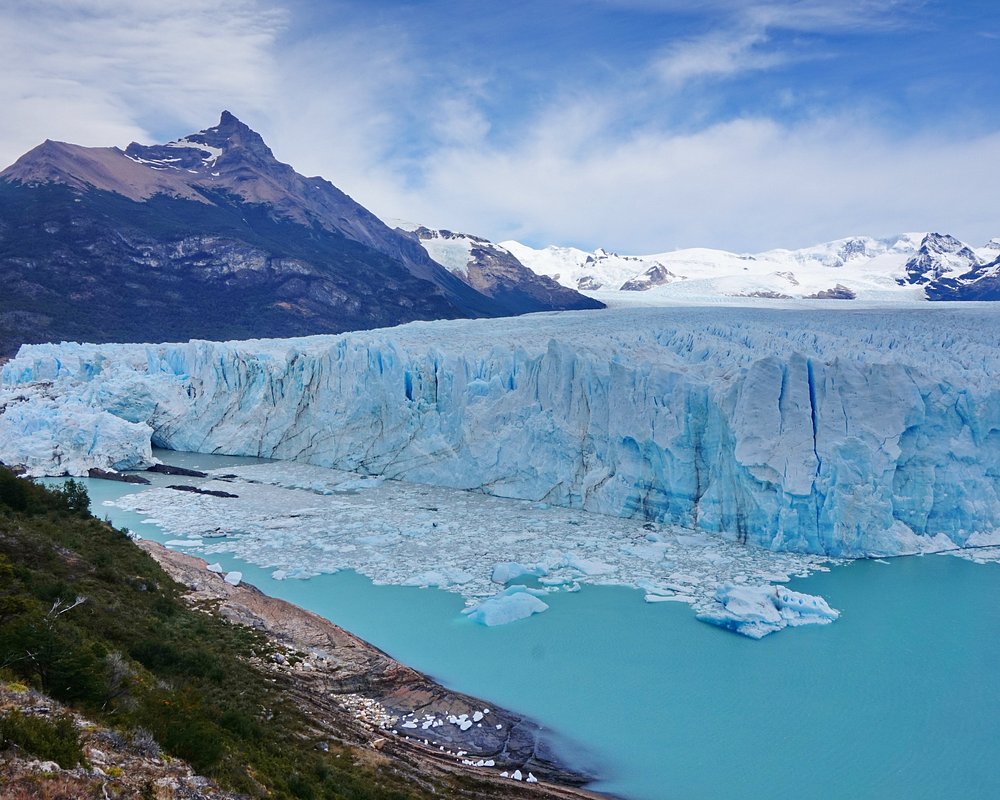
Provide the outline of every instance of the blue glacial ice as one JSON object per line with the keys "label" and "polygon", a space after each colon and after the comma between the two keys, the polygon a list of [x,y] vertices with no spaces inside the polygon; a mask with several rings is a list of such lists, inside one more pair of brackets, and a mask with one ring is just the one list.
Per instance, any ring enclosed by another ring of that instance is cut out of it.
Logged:
{"label": "blue glacial ice", "polygon": [[26,397],[17,415],[0,426],[0,460],[17,462],[31,426],[88,409],[92,440],[59,444],[79,455],[31,453],[32,472],[80,472],[100,453],[106,464],[121,468],[147,457],[149,443],[172,449],[263,456],[633,518],[726,534],[767,548],[843,556],[903,554],[1000,541],[1000,353],[1000,325],[995,311],[971,306],[912,310],[769,310],[742,308],[672,308],[532,315],[515,319],[415,323],[391,329],[290,340],[142,345],[26,345],[3,370],[5,418],[14,410],[13,395]]}
{"label": "blue glacial ice", "polygon": [[757,639],[786,627],[810,624],[828,624],[839,617],[839,611],[832,609],[822,597],[796,592],[781,586],[749,586],[725,584],[716,589],[715,597],[719,604],[698,614],[698,619],[739,633]]}
{"label": "blue glacial ice", "polygon": [[488,626],[502,625],[518,620],[527,618],[534,614],[543,612],[550,607],[539,598],[544,592],[534,591],[522,585],[514,585],[462,612],[472,621]]}

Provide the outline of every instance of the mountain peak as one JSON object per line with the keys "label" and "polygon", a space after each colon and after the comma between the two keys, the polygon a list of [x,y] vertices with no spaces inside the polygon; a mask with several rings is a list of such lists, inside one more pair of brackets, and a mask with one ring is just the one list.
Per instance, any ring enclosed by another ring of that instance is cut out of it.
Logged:
{"label": "mountain peak", "polygon": [[248,127],[228,110],[223,110],[221,113],[219,127]]}
{"label": "mountain peak", "polygon": [[222,111],[218,125],[188,135],[162,145],[142,145],[134,142],[129,145],[125,152],[128,157],[155,168],[178,169],[194,172],[217,169],[220,159],[224,162],[240,161],[254,163],[258,166],[274,167],[277,163],[272,152],[260,135],[228,111]]}

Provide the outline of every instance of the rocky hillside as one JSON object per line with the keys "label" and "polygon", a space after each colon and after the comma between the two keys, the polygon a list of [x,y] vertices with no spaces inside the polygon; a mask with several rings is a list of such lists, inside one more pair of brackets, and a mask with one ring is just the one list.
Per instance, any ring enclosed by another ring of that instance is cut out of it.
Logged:
{"label": "rocky hillside", "polygon": [[482,237],[445,230],[435,230],[422,226],[399,226],[416,238],[431,257],[473,288],[497,302],[511,315],[535,311],[593,309],[604,308],[602,303],[563,286],[549,276],[537,275],[521,263],[510,251]]}

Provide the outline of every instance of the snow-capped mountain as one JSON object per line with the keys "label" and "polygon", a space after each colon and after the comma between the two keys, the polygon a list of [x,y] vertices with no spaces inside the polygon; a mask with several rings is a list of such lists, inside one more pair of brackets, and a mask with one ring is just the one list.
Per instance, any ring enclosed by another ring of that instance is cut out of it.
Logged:
{"label": "snow-capped mountain", "polygon": [[496,301],[512,314],[559,309],[591,309],[602,308],[603,304],[564,286],[548,276],[539,275],[526,267],[505,248],[479,236],[445,230],[435,230],[415,224],[397,221],[397,228],[408,232],[417,238],[430,257],[478,291]]}
{"label": "snow-capped mountain", "polygon": [[[304,176],[277,160],[260,135],[226,111],[217,125],[165,144],[94,148],[46,140],[0,174],[0,356],[12,354],[19,343],[69,339],[96,341],[292,336],[385,326],[418,319],[500,316],[516,312],[481,293],[433,260],[414,238],[387,225],[324,178]],[[564,292],[547,307],[560,309],[563,297],[574,307],[587,300]]]}
{"label": "snow-capped mountain", "polygon": [[906,262],[905,268],[906,276],[898,280],[902,284],[932,284],[946,276],[953,276],[966,273],[982,264],[979,258],[971,247],[952,236],[929,232],[923,239],[915,255]]}
{"label": "snow-capped mountain", "polygon": [[590,253],[570,247],[532,248],[511,240],[501,244],[532,270],[551,277],[563,284],[607,299],[615,292],[641,292],[643,302],[708,301],[729,297],[895,300],[950,299],[1000,299],[1000,287],[988,266],[1000,256],[1000,238],[977,250],[951,236],[937,233],[908,233],[889,238],[851,237],[796,250],[777,249],[754,254],[741,254],[705,248],[691,248],[651,255],[621,255],[600,249]]}

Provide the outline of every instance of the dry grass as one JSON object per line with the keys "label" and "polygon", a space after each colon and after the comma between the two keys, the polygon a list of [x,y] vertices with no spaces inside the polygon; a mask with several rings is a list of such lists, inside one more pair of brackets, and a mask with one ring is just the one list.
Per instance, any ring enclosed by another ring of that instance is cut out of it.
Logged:
{"label": "dry grass", "polygon": [[0,796],[6,800],[86,800],[104,797],[100,784],[92,779],[58,776],[48,777],[40,775],[21,777],[9,783],[0,783]]}

